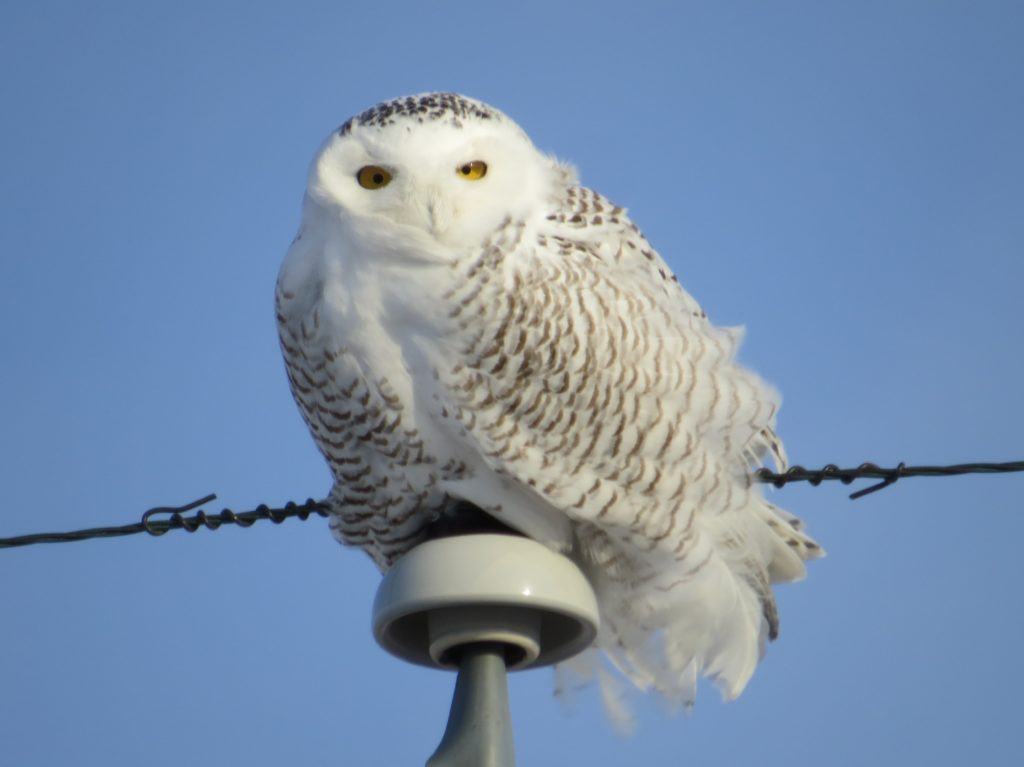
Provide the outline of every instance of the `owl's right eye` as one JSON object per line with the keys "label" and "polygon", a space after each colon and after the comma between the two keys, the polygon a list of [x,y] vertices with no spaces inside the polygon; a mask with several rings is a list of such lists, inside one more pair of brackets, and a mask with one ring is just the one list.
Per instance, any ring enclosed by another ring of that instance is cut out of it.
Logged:
{"label": "owl's right eye", "polygon": [[361,187],[370,190],[380,189],[388,184],[392,179],[391,173],[382,167],[374,165],[369,165],[361,168],[356,174],[356,178]]}

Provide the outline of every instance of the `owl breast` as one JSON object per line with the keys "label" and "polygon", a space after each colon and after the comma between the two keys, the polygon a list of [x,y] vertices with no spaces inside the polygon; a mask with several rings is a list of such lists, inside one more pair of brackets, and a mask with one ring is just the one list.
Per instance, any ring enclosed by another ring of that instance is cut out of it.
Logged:
{"label": "owl breast", "polygon": [[417,340],[422,336],[436,337],[446,316],[436,308],[442,291],[433,290],[450,266],[436,263],[420,267],[414,280],[406,273],[398,277],[386,263],[370,270],[358,268],[343,252],[297,239],[280,274],[276,299],[280,341],[290,385],[301,412],[333,475],[331,527],[342,542],[365,549],[383,567],[420,541],[424,529],[446,502],[442,482],[462,476],[466,467],[427,415],[413,379],[434,376],[434,364]]}

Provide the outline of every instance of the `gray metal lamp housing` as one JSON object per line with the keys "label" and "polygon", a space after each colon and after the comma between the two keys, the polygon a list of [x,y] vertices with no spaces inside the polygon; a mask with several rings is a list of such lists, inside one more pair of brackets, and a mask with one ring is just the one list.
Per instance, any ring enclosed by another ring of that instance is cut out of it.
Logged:
{"label": "gray metal lamp housing", "polygon": [[374,637],[385,650],[411,663],[455,670],[459,664],[457,648],[479,642],[498,643],[506,647],[506,668],[516,670],[547,665],[572,657],[593,643],[599,623],[597,603],[589,583],[571,560],[528,538],[501,534],[475,534],[436,539],[417,546],[391,568],[382,581],[374,600],[372,621]]}

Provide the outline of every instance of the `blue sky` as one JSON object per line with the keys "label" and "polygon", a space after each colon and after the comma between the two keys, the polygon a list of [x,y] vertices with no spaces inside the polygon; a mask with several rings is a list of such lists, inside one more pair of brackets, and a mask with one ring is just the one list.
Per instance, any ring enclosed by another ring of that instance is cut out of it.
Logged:
{"label": "blue sky", "polygon": [[[779,428],[793,461],[806,465],[1022,460],[1024,217],[1024,11],[1018,2],[520,3],[9,3],[0,14],[0,472],[4,492],[0,536],[131,522],[150,506],[183,503],[213,490],[235,510],[326,494],[330,477],[291,400],[278,351],[271,304],[276,271],[296,228],[307,164],[323,136],[349,116],[384,98],[427,90],[457,90],[494,104],[522,124],[539,146],[577,164],[584,182],[624,205],[716,323],[748,326],[743,359],[784,392]],[[371,640],[368,612],[379,577],[365,555],[338,547],[321,520],[0,551],[0,744],[11,765],[422,765],[443,732],[453,677],[391,660]],[[579,696],[568,713],[552,697],[549,670],[516,674],[511,683],[519,762],[524,765],[588,764],[949,765],[1020,762],[1024,557],[1024,475],[908,480],[854,503],[839,486],[784,488],[772,499],[803,517],[830,557],[812,564],[807,581],[779,588],[783,631],[741,699],[725,705],[706,684],[692,716],[672,716],[653,699],[637,699],[638,731],[622,739],[605,723],[596,694]]]}

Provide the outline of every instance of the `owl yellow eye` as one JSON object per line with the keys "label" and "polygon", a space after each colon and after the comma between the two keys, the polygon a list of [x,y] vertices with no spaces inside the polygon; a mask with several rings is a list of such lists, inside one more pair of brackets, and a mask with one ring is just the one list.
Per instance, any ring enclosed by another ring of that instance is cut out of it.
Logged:
{"label": "owl yellow eye", "polygon": [[487,172],[487,163],[477,160],[463,164],[456,169],[457,174],[464,179],[474,181],[483,178]]}
{"label": "owl yellow eye", "polygon": [[391,173],[382,167],[373,165],[369,165],[362,168],[357,172],[356,177],[359,184],[366,189],[373,190],[381,188],[387,185],[392,179]]}

